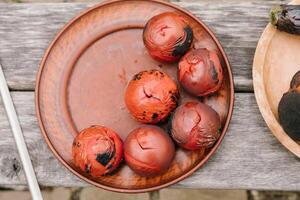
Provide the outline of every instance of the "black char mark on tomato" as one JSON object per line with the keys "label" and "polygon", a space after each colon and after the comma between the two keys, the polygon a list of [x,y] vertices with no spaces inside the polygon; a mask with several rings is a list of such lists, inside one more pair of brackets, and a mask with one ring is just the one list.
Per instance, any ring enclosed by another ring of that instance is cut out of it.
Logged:
{"label": "black char mark on tomato", "polygon": [[190,26],[186,26],[184,29],[184,31],[186,35],[186,40],[184,41],[179,41],[179,43],[175,45],[174,49],[172,53],[172,55],[176,57],[179,56],[183,56],[189,49],[193,40],[193,32]]}
{"label": "black char mark on tomato", "polygon": [[115,150],[112,152],[108,152],[108,151],[101,154],[97,154],[96,156],[96,160],[101,164],[104,166],[106,166],[114,156],[115,152]]}

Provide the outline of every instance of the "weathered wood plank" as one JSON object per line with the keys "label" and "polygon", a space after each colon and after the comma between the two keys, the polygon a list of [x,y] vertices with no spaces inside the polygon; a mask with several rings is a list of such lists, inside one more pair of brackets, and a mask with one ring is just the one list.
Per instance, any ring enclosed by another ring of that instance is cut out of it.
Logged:
{"label": "weathered wood plank", "polygon": [[[14,90],[34,90],[35,78],[39,63],[44,52],[49,43],[59,29],[68,21],[82,10],[95,4],[71,3],[67,3],[57,4],[54,3],[50,4],[0,4],[0,56],[10,88]],[[201,1],[191,1],[177,2],[175,3],[189,10],[204,21],[217,35],[225,49],[231,62],[235,77],[236,89],[239,91],[252,91],[251,71],[252,67],[252,61],[256,45],[262,31],[268,20],[268,11],[274,4],[278,4],[284,2],[279,0],[268,1],[262,0],[241,1],[233,0],[224,1],[226,0],[216,1],[205,0]]]}
{"label": "weathered wood plank", "polygon": [[[224,141],[215,155],[205,166],[189,178],[179,183],[174,187],[205,188],[223,188],[230,189],[234,188],[253,189],[261,189],[300,190],[300,185],[299,160],[290,153],[275,139],[266,126],[258,110],[253,94],[247,93],[237,93],[234,114],[229,131],[225,137]],[[21,123],[32,160],[40,183],[46,186],[86,186],[86,184],[74,176],[59,163],[48,149],[40,133],[36,119],[34,109],[34,96],[32,92],[12,92],[13,97]],[[25,185],[25,180],[13,139],[5,114],[1,101],[0,103],[0,130],[1,134],[0,145],[0,185]]]}

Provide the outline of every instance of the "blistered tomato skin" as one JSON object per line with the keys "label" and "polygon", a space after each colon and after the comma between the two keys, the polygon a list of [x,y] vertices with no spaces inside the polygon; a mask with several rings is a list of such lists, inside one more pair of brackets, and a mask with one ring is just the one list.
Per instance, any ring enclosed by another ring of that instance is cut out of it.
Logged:
{"label": "blistered tomato skin", "polygon": [[73,142],[72,151],[73,158],[75,165],[85,172],[89,174],[94,177],[99,177],[103,175],[107,174],[113,171],[117,168],[121,161],[123,156],[123,144],[117,133],[110,129],[102,126],[92,126],[81,131],[75,138]]}
{"label": "blistered tomato skin", "polygon": [[177,14],[172,12],[167,12],[155,16],[148,21],[145,27],[143,34],[143,38],[145,46],[151,56],[155,59],[159,61],[166,62],[175,62],[179,60],[189,49],[192,43],[193,39],[193,32],[190,26],[186,22],[184,18]]}
{"label": "blistered tomato skin", "polygon": [[175,148],[173,143],[171,139],[161,128],[154,126],[142,126],[132,131],[128,136],[125,141],[124,146],[124,157],[126,162],[133,171],[142,176],[150,177],[162,174],[164,172],[168,169],[174,157],[175,153]]}
{"label": "blistered tomato skin", "polygon": [[125,103],[129,111],[136,120],[142,123],[155,124],[162,121],[168,117],[173,110],[177,107],[177,103],[179,98],[179,92],[176,83],[166,74],[158,70],[150,70],[148,71],[143,71],[135,75],[129,83],[127,88],[125,92]]}
{"label": "blistered tomato skin", "polygon": [[188,150],[197,150],[203,148],[209,148],[213,146],[218,139],[220,135],[221,123],[219,115],[212,108],[205,104],[198,102],[188,102],[178,107],[172,117],[171,126],[171,133],[172,137],[177,143],[181,147]]}
{"label": "blistered tomato skin", "polygon": [[204,48],[200,49],[190,50],[180,61],[178,67],[178,80],[185,90],[192,94],[196,96],[205,96],[213,93],[219,90],[222,84],[223,78],[223,71],[218,55],[214,52]]}

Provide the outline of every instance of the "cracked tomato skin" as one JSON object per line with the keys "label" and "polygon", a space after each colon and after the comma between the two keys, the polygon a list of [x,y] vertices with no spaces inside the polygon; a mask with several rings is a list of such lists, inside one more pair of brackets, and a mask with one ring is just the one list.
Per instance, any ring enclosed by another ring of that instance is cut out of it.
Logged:
{"label": "cracked tomato skin", "polygon": [[169,116],[171,112],[177,107],[179,96],[179,92],[176,83],[166,74],[158,70],[150,70],[148,71],[143,71],[135,75],[129,83],[125,93],[125,103],[129,111],[136,120],[142,123],[154,124],[162,121]]}
{"label": "cracked tomato skin", "polygon": [[148,126],[150,125],[140,127],[134,130],[129,134],[124,143],[124,157],[126,162],[133,171],[142,176],[149,177],[161,174],[166,171],[169,167],[174,157],[175,153],[175,148],[173,143],[170,137],[165,133],[163,129],[155,126]]}
{"label": "cracked tomato skin", "polygon": [[188,102],[178,107],[172,117],[171,126],[171,133],[172,137],[180,147],[189,150],[197,150],[203,148],[209,148],[213,146],[220,136],[221,124],[220,118],[217,112],[207,105],[199,102]]}
{"label": "cracked tomato skin", "polygon": [[89,174],[94,177],[99,177],[115,170],[121,162],[123,154],[123,144],[120,138],[117,133],[110,129],[102,126],[92,126],[83,130],[76,136],[73,142],[72,151],[73,158],[75,165],[85,172]]}
{"label": "cracked tomato skin", "polygon": [[204,48],[200,49],[190,50],[180,61],[178,67],[178,80],[185,90],[192,94],[196,96],[205,96],[213,93],[219,90],[222,84],[223,78],[223,71],[218,55],[214,52]]}
{"label": "cracked tomato skin", "polygon": [[143,34],[143,40],[146,48],[151,56],[155,59],[159,61],[168,62],[175,62],[179,60],[189,49],[192,43],[193,39],[193,32],[190,26],[186,22],[184,18],[177,14],[173,12],[166,12],[155,16],[148,21],[145,27]]}

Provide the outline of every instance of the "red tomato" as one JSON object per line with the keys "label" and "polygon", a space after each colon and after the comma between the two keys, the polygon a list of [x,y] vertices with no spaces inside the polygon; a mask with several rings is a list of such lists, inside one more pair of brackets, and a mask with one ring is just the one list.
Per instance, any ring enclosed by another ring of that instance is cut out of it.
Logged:
{"label": "red tomato", "polygon": [[221,123],[220,118],[217,112],[207,105],[199,102],[188,102],[178,107],[172,117],[171,126],[171,134],[173,138],[177,143],[181,147],[188,150],[195,150],[203,148],[207,148],[212,147],[219,137],[220,135]]}
{"label": "red tomato", "polygon": [[157,70],[151,70],[149,71],[143,71],[135,75],[129,84],[126,90],[125,95],[125,103],[128,109],[134,118],[138,121],[143,123],[147,123],[154,124],[159,122],[163,120],[169,116],[170,112],[176,108],[179,96],[179,92],[175,82],[165,73]]}
{"label": "red tomato", "polygon": [[193,32],[190,26],[186,23],[184,18],[177,14],[173,12],[166,12],[153,17],[147,23],[144,30],[143,35],[144,44],[148,51],[151,56],[159,61],[170,62],[175,62],[179,60],[181,56],[182,56],[187,52],[191,45],[193,40]]}
{"label": "red tomato", "polygon": [[161,128],[154,126],[143,126],[132,131],[128,136],[125,141],[124,146],[124,154],[125,160],[131,169],[141,176],[153,176],[161,174],[166,171],[169,167],[173,159],[175,154],[175,150],[174,145],[171,139]]}
{"label": "red tomato", "polygon": [[81,131],[75,138],[73,144],[72,152],[75,165],[87,173],[94,177],[98,177],[104,175],[113,171],[117,168],[121,161],[123,154],[123,146],[122,142],[117,133],[110,129],[102,126],[92,126]]}
{"label": "red tomato", "polygon": [[180,83],[183,87],[186,90],[190,93],[196,96],[205,96],[213,93],[219,90],[222,84],[223,78],[223,70],[218,56],[215,52],[209,51],[206,49],[195,49],[197,50],[192,50],[187,53],[179,62],[178,79]]}

